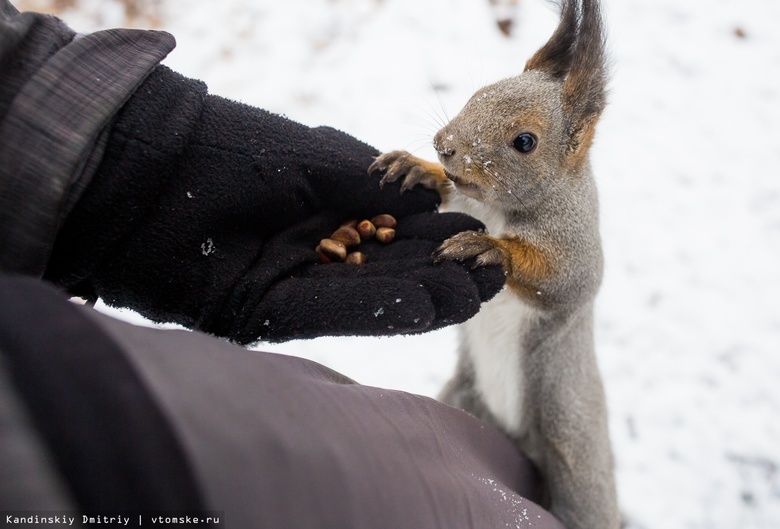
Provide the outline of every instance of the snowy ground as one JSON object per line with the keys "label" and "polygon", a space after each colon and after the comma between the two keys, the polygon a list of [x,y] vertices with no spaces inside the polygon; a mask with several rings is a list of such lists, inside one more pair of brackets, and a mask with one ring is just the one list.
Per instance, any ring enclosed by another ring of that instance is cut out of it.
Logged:
{"label": "snowy ground", "polygon": [[[780,2],[763,0],[605,0],[614,68],[609,108],[600,125],[592,158],[602,198],[602,230],[607,260],[606,277],[597,305],[597,346],[609,400],[621,503],[633,529],[771,529],[780,525],[780,263]],[[162,3],[157,11],[132,22],[142,27],[154,24],[173,33],[180,44],[165,62],[182,73],[207,81],[212,92],[270,109],[307,124],[336,126],[384,150],[406,148],[433,160],[430,140],[446,116],[453,116],[477,87],[519,72],[526,58],[548,37],[557,16],[542,0],[519,0],[511,39],[498,32],[488,0],[224,0],[217,2],[182,1]],[[263,348],[308,357],[331,366],[363,383],[434,395],[453,369],[456,337],[451,329],[420,337],[383,339],[324,339]],[[120,3],[81,0],[83,9],[63,12],[64,19],[81,31],[127,24]]]}

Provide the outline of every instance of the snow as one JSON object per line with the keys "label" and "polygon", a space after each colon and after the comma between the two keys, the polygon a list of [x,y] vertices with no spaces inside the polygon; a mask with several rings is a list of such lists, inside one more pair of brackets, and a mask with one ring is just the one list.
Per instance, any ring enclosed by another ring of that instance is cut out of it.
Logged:
{"label": "snow", "polygon": [[[621,504],[631,529],[768,529],[780,526],[780,266],[780,3],[756,0],[604,0],[613,70],[608,110],[601,121],[592,157],[600,191],[607,274],[597,304],[597,347],[608,396]],[[272,110],[309,125],[333,125],[383,150],[406,149],[426,159],[435,159],[432,136],[480,86],[517,73],[555,27],[556,15],[543,0],[524,0],[518,5],[512,38],[499,33],[489,0],[223,0],[219,2],[162,2],[152,16],[132,21],[141,28],[154,24],[175,34],[179,46],[165,61],[171,68],[208,82],[211,92]],[[419,336],[377,339],[331,338],[261,347],[322,362],[365,384],[435,395],[453,369],[457,339],[453,328]],[[81,0],[82,9],[61,14],[78,31],[126,24],[122,8],[114,1]]]}

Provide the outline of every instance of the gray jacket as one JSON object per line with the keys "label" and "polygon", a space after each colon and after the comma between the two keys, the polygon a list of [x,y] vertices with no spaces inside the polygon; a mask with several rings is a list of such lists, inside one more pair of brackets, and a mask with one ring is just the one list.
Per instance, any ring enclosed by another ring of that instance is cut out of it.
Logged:
{"label": "gray jacket", "polygon": [[[123,29],[113,29],[82,36],[75,33],[56,17],[33,13],[20,13],[6,0],[0,0],[0,189],[0,271],[42,276],[57,232],[90,180],[100,159],[112,118],[148,74],[176,46],[173,37],[166,32]],[[40,115],[47,115],[51,126],[44,130],[36,126]]]}

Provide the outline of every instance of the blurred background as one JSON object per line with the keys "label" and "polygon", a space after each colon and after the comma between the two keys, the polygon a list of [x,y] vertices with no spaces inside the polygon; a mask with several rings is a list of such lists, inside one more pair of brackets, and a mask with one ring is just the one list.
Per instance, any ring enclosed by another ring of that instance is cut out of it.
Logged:
{"label": "blurred background", "polygon": [[[780,523],[780,147],[780,2],[761,0],[604,0],[612,68],[609,106],[600,123],[591,159],[600,189],[606,275],[597,305],[596,346],[607,389],[621,503],[631,529],[776,529]],[[540,0],[225,0],[214,2],[187,0],[11,0],[19,9],[54,12],[79,32],[114,27],[154,28],[172,32],[179,44],[164,63],[183,74],[206,81],[213,93],[271,110],[305,124],[335,126],[383,150],[402,148],[433,160],[432,136],[480,86],[520,72],[527,58],[550,36],[558,18],[553,4]],[[435,396],[454,368],[457,334],[452,328],[421,336],[378,339],[330,338],[258,348],[315,359],[365,384]],[[105,311],[144,325],[139,316],[102,307]]]}

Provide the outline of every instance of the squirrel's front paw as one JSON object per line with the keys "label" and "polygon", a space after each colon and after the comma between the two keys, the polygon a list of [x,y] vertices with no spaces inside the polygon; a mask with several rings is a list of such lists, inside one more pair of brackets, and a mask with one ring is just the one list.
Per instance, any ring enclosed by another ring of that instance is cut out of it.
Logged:
{"label": "squirrel's front paw", "polygon": [[476,257],[474,268],[493,264],[504,265],[505,257],[499,241],[485,233],[473,231],[466,231],[458,234],[444,241],[434,254],[435,263],[445,260],[455,260],[462,261]]}
{"label": "squirrel's front paw", "polygon": [[439,164],[431,163],[416,157],[405,151],[394,151],[378,156],[368,169],[369,174],[376,172],[385,173],[380,182],[380,186],[402,179],[401,193],[419,184],[430,189],[438,189],[442,183],[446,182],[446,177],[442,168]]}

